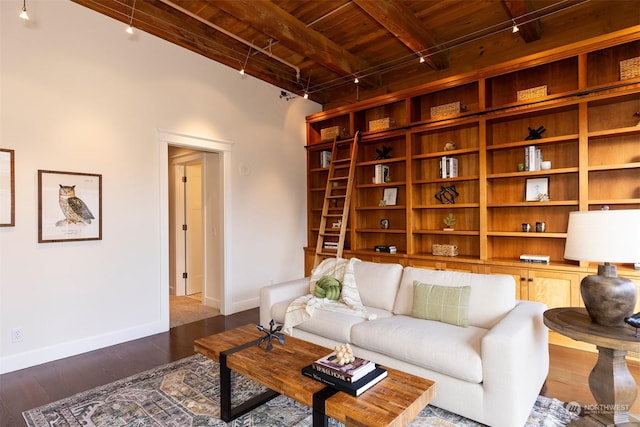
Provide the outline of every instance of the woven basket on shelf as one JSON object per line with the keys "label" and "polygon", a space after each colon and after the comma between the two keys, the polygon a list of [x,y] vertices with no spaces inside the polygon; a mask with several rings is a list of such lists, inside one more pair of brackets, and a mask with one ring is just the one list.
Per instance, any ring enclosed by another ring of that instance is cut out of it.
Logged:
{"label": "woven basket on shelf", "polygon": [[458,256],[458,249],[457,245],[441,244],[432,244],[432,254],[435,256]]}

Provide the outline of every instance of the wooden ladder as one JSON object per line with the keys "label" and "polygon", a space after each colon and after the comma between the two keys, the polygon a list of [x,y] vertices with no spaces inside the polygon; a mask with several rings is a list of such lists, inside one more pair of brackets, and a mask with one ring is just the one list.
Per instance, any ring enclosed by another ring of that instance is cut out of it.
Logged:
{"label": "wooden ladder", "polygon": [[[338,141],[337,137],[333,143],[323,206],[315,253],[314,268],[325,258],[334,256],[338,258],[342,257],[346,236],[348,218],[355,174],[355,166],[358,149],[358,144],[361,136],[359,130],[355,135],[352,142],[348,141]],[[348,157],[342,157],[345,150],[341,151],[338,147],[349,144]],[[328,223],[332,224],[327,227]]]}

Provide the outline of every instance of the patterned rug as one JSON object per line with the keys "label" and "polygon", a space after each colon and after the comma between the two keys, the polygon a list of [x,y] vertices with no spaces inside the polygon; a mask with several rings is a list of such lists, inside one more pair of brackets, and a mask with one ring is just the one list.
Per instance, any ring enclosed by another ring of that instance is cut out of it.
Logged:
{"label": "patterned rug", "polygon": [[[24,412],[23,417],[29,427],[73,427],[77,426],[90,427],[146,426],[163,427],[206,426],[258,427],[293,426],[305,427],[312,425],[311,409],[282,395],[230,423],[219,420],[219,368],[217,363],[201,355],[195,355],[86,392]],[[540,396],[535,405],[526,426],[563,426],[577,417],[565,409],[561,401]],[[480,426],[480,424],[432,406],[426,406],[409,426],[413,427],[436,426]],[[233,402],[241,402],[263,390],[262,386],[240,375],[232,375]],[[344,427],[341,423],[330,420],[331,427]]]}

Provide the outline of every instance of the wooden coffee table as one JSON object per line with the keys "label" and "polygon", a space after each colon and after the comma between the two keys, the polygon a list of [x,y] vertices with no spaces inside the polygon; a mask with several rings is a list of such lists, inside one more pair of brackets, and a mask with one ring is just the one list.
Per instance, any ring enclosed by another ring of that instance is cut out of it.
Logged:
{"label": "wooden coffee table", "polygon": [[[333,350],[286,335],[284,347],[275,341],[272,351],[266,352],[264,343],[259,347],[254,343],[265,334],[257,330],[256,325],[246,325],[242,327],[195,340],[195,350],[221,364],[221,416],[225,411],[225,421],[229,421],[247,412],[265,401],[282,394],[312,408],[314,412],[314,426],[326,425],[328,416],[349,426],[406,426],[432,400],[436,392],[435,382],[386,367],[388,374],[386,378],[358,397],[334,390],[317,381],[302,375],[300,370]],[[247,403],[231,409],[230,398],[230,369],[266,386],[270,391]]]}

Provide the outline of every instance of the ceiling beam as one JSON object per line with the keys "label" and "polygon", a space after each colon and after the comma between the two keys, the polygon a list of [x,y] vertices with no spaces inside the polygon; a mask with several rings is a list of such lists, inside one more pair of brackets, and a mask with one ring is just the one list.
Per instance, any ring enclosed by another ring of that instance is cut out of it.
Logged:
{"label": "ceiling beam", "polygon": [[449,62],[447,54],[438,47],[436,41],[409,7],[397,0],[389,0],[385,1],[375,0],[352,0],[362,9],[385,28],[405,45],[418,55],[423,57],[428,65],[435,70],[442,70],[448,68]]}
{"label": "ceiling beam", "polygon": [[242,0],[226,1],[214,1],[210,4],[215,6],[277,40],[282,44],[310,58],[329,69],[339,74],[349,76],[356,76],[360,73],[371,70],[371,66],[367,62],[338,45],[313,29],[308,28],[305,24],[270,1],[266,0]]}
{"label": "ceiling beam", "polygon": [[527,15],[533,11],[533,9],[530,5],[530,0],[502,0],[511,18],[517,25],[519,29],[518,35],[527,43],[541,39],[541,27],[539,19],[529,19]]}

